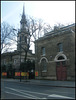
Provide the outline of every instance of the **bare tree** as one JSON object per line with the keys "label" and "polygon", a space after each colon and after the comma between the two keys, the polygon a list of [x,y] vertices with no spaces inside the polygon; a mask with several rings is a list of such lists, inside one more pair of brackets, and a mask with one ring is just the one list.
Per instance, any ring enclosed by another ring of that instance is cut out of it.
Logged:
{"label": "bare tree", "polygon": [[3,52],[7,52],[8,50],[13,49],[12,45],[15,44],[16,44],[17,37],[16,39],[17,34],[15,33],[14,33],[13,29],[14,27],[9,25],[8,23],[4,22],[1,24],[1,54]]}
{"label": "bare tree", "polygon": [[[31,43],[35,43],[33,42],[38,39],[44,35],[44,29],[51,29],[50,25],[43,22],[44,21],[40,19],[34,20],[36,19],[29,17],[31,18],[27,19],[27,25],[26,26],[29,33],[28,41],[27,48],[27,49],[22,47],[22,46],[20,47],[24,50],[25,54],[25,62],[27,57],[27,52],[28,52],[31,45]],[[17,45],[17,32],[13,31],[16,29],[12,26],[11,26],[5,22],[4,21],[1,25],[1,52],[5,52],[11,49],[13,49],[13,44]]]}
{"label": "bare tree", "polygon": [[33,44],[35,40],[38,39],[43,26],[41,24],[41,20],[37,21],[39,20],[34,20],[34,19],[30,17],[31,18],[27,20],[26,28],[27,27],[26,29],[28,30],[29,37],[28,35],[28,40],[27,49],[21,46],[22,50],[23,49],[25,53],[25,62],[27,58],[27,52],[28,52],[32,42]]}
{"label": "bare tree", "polygon": [[45,32],[44,34],[44,30],[48,31],[47,32],[51,30],[52,29],[50,25],[50,24],[43,22],[43,20],[42,19],[38,19],[36,20],[32,18],[30,18],[30,21],[28,25],[30,33],[30,35],[32,35],[35,41],[36,40],[40,38],[40,37],[44,36]]}
{"label": "bare tree", "polygon": [[21,50],[22,48],[25,53],[25,62],[27,58],[27,52],[28,52],[31,45],[31,44],[35,42],[35,40],[36,40],[43,36],[44,34],[44,28],[48,27],[46,28],[50,29],[49,28],[51,29],[50,25],[43,22],[43,20],[39,19],[36,20],[36,19],[29,17],[30,18],[25,20],[27,20],[26,27],[27,30],[29,35],[28,37],[28,41],[27,48],[25,48],[21,46]]}

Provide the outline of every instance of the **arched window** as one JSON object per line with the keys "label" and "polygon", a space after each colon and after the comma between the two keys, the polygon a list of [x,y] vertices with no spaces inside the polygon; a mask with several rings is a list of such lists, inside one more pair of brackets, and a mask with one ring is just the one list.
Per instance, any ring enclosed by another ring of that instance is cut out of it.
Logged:
{"label": "arched window", "polygon": [[55,57],[54,61],[56,61],[56,62],[60,60],[61,61],[66,61],[67,59],[66,55],[62,54],[63,53],[58,53]]}
{"label": "arched window", "polygon": [[61,60],[65,58],[63,56],[59,56],[58,59],[59,60]]}
{"label": "arched window", "polygon": [[47,71],[47,64],[45,59],[42,59],[41,63],[42,71]]}
{"label": "arched window", "polygon": [[63,51],[63,44],[61,43],[56,44],[58,45],[58,50],[59,52]]}
{"label": "arched window", "polygon": [[45,55],[45,47],[41,47],[41,54],[44,55]]}

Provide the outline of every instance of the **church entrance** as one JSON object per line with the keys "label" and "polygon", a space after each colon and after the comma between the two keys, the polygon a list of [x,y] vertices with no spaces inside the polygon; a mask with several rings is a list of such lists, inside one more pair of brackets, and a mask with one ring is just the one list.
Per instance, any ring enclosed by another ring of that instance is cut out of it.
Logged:
{"label": "church entrance", "polygon": [[67,74],[66,61],[66,57],[65,59],[66,56],[62,54],[63,55],[59,55],[57,56],[56,65],[56,72],[57,80],[67,80]]}
{"label": "church entrance", "polygon": [[56,62],[56,68],[57,80],[67,80],[67,72],[66,65],[66,61],[59,61],[61,62]]}

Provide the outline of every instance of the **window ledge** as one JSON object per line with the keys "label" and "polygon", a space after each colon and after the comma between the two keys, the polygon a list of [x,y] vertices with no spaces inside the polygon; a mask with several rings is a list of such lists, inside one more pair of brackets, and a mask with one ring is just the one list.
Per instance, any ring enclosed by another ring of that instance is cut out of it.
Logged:
{"label": "window ledge", "polygon": [[42,56],[46,56],[46,54],[42,54],[44,55],[40,55]]}

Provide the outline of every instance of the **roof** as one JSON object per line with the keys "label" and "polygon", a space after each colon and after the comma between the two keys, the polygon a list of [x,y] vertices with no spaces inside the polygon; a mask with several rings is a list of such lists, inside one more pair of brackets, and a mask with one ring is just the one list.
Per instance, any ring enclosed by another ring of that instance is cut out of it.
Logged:
{"label": "roof", "polygon": [[41,37],[37,40],[35,42],[46,38],[50,36],[50,37],[53,36],[64,33],[65,32],[69,32],[70,31],[71,33],[71,28],[75,27],[75,23],[73,24],[59,28],[56,30],[51,31],[47,33],[42,37]]}
{"label": "roof", "polygon": [[[2,53],[1,56],[11,56],[20,55],[20,52],[18,50],[14,50],[16,51],[10,52]],[[32,53],[32,50],[29,50],[28,53],[32,55],[30,56],[32,56],[36,55]],[[22,53],[24,53],[23,50]]]}

